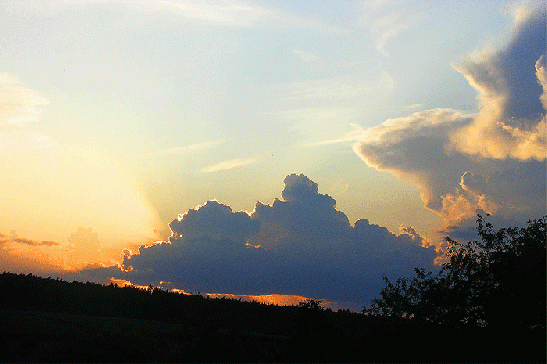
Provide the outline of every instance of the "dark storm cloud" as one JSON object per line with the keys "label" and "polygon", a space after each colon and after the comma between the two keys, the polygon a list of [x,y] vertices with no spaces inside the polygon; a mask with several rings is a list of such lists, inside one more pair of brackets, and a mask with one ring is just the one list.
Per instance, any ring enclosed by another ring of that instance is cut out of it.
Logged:
{"label": "dark storm cloud", "polygon": [[434,249],[423,247],[426,241],[411,228],[404,229],[399,236],[364,219],[351,226],[346,216],[335,208],[335,201],[330,196],[318,193],[318,186],[305,175],[287,175],[281,199],[277,199],[270,205],[258,203],[253,213],[235,212],[228,206],[215,201],[210,201],[196,209],[190,210],[169,224],[173,234],[167,243],[140,248],[138,254],[126,257],[122,265],[129,272],[115,276],[139,284],[164,281],[174,282],[186,291],[243,294],[290,294],[324,298],[333,301],[356,300],[360,304],[365,303],[365,297],[377,294],[381,284],[381,275],[397,276],[411,273],[414,267],[433,268],[432,264],[436,254]]}

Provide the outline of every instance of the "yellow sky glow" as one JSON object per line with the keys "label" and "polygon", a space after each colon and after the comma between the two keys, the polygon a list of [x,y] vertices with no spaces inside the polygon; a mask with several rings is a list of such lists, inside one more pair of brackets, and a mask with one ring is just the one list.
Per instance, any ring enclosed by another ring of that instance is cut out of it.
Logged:
{"label": "yellow sky glow", "polygon": [[[45,264],[50,263],[70,270],[88,263],[100,263],[111,264],[113,259],[118,259],[123,248],[144,244],[157,239],[154,231],[162,227],[155,212],[132,179],[118,166],[103,153],[56,146],[29,151],[13,153],[5,150],[0,159],[3,167],[0,171],[0,178],[5,181],[0,192],[0,234],[32,240],[35,245],[21,243],[14,239],[2,245],[2,249],[17,255],[22,254]],[[76,235],[69,239],[82,228],[90,234],[96,234],[97,243],[89,245],[89,238]],[[57,245],[43,245],[42,241],[53,241]]]}

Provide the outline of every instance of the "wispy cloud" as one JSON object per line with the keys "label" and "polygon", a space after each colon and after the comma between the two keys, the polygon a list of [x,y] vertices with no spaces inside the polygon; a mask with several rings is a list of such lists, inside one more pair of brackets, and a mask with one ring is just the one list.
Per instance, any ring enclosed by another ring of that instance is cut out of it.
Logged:
{"label": "wispy cloud", "polygon": [[302,50],[295,49],[294,52],[301,60],[307,63],[315,61],[316,61],[320,58],[318,56],[312,53],[302,51]]}
{"label": "wispy cloud", "polygon": [[46,0],[40,1],[31,0],[23,2],[14,2],[7,5],[8,10],[20,12],[29,12],[41,16],[61,11],[69,7],[82,7],[88,4],[108,4],[117,3],[147,14],[156,13],[163,13],[186,19],[222,26],[249,28],[269,26],[284,27],[310,28],[325,31],[335,31],[335,29],[315,19],[301,18],[280,9],[265,6],[258,2],[247,0],[123,0]]}
{"label": "wispy cloud", "polygon": [[323,100],[335,101],[362,98],[378,92],[388,92],[392,90],[394,86],[394,81],[390,75],[386,72],[382,72],[371,79],[371,74],[355,74],[329,78],[314,79],[298,82],[282,83],[264,86],[264,88],[276,93],[281,100],[304,100],[325,101]]}
{"label": "wispy cloud", "polygon": [[39,93],[24,86],[17,77],[4,73],[0,73],[0,127],[5,127],[10,124],[17,124],[25,122],[39,121],[40,107],[49,103],[49,101],[39,95]]}
{"label": "wispy cloud", "polygon": [[361,2],[362,14],[356,25],[361,28],[367,29],[374,38],[376,46],[379,52],[388,57],[387,43],[390,39],[411,28],[423,19],[424,15],[412,10],[410,6],[405,6],[405,2],[400,0],[376,1],[370,0]]}
{"label": "wispy cloud", "polygon": [[37,241],[29,239],[23,238],[18,237],[15,232],[12,232],[11,236],[8,236],[0,233],[0,244],[11,243],[15,243],[22,244],[30,246],[56,246],[60,245],[60,244],[54,241]]}
{"label": "wispy cloud", "polygon": [[258,162],[263,158],[259,157],[256,157],[254,158],[244,159],[238,158],[218,163],[218,164],[211,165],[202,169],[201,168],[201,172],[208,173],[217,172],[217,171],[233,169],[234,168],[243,166]]}
{"label": "wispy cloud", "polygon": [[416,103],[414,104],[413,104],[405,106],[405,109],[413,110],[420,109],[424,108],[424,104],[420,103]]}
{"label": "wispy cloud", "polygon": [[290,124],[289,129],[293,132],[297,132],[306,140],[311,140],[315,141],[327,138],[332,139],[332,135],[342,135],[346,132],[348,125],[355,121],[359,112],[357,108],[345,107],[308,107],[306,108],[300,108],[264,113],[266,117],[281,121],[285,124]]}
{"label": "wispy cloud", "polygon": [[333,138],[314,142],[306,143],[301,146],[308,147],[321,146],[338,144],[343,143],[353,143],[361,139],[364,131],[363,128],[358,125],[354,124],[349,124],[352,130],[344,135],[338,138]]}
{"label": "wispy cloud", "polygon": [[29,129],[29,124],[40,120],[41,107],[48,104],[50,101],[43,97],[36,91],[25,87],[17,77],[6,73],[0,73],[0,149],[17,151],[32,150],[52,146],[56,144],[48,137]]}
{"label": "wispy cloud", "polygon": [[150,3],[159,10],[167,10],[183,17],[234,26],[249,27],[255,26],[262,22],[268,22],[277,19],[279,16],[277,12],[250,2],[238,1],[185,1],[161,0]]}
{"label": "wispy cloud", "polygon": [[273,26],[285,28],[289,28],[293,27],[300,28],[314,29],[322,31],[337,31],[336,29],[322,22],[315,19],[298,17],[278,8],[266,7],[259,3],[254,1],[242,0],[214,0],[210,1],[192,0],[183,0],[179,1],[167,0],[151,1],[142,1],[147,4],[149,9],[156,7],[157,10],[166,10],[180,16],[187,18],[200,20],[227,26],[244,27],[256,27]]}
{"label": "wispy cloud", "polygon": [[262,87],[263,92],[277,105],[277,110],[263,113],[266,117],[270,117],[288,126],[290,130],[298,133],[304,138],[303,143],[316,143],[322,140],[340,139],[332,136],[343,136],[344,141],[348,139],[345,136],[351,124],[357,122],[363,115],[363,111],[369,107],[376,107],[377,102],[388,97],[395,88],[395,82],[389,74],[382,69],[376,68],[357,74],[351,74],[337,77],[312,79],[296,82],[290,82],[266,85]]}

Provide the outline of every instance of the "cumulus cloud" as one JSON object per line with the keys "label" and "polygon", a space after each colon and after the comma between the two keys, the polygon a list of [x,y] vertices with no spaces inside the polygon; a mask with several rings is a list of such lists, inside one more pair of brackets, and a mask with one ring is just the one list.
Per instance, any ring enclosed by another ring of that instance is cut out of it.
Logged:
{"label": "cumulus cloud", "polygon": [[378,126],[367,130],[361,136],[363,142],[356,144],[353,149],[368,165],[382,171],[390,172],[398,177],[411,182],[419,186],[426,207],[438,213],[444,214],[445,202],[443,197],[454,192],[459,185],[461,177],[468,170],[478,170],[484,173],[486,166],[452,149],[446,137],[472,122],[472,117],[453,110],[445,109],[436,109],[415,113],[406,118],[390,119]]}
{"label": "cumulus cloud", "polygon": [[225,239],[232,241],[243,241],[256,230],[257,225],[250,220],[249,215],[244,212],[233,212],[231,208],[216,201],[209,201],[195,210],[189,210],[170,223],[169,226],[173,234],[170,239],[170,243],[197,240],[204,236],[210,239],[217,241]]}
{"label": "cumulus cloud", "polygon": [[382,285],[381,274],[396,276],[410,274],[415,266],[434,269],[435,249],[428,246],[427,240],[410,228],[402,228],[401,234],[392,234],[387,228],[372,224],[367,219],[359,220],[352,227],[345,214],[337,210],[335,199],[319,192],[318,185],[304,175],[293,174],[286,177],[281,197],[269,205],[258,202],[251,213],[233,211],[230,207],[217,201],[209,201],[204,205],[187,211],[169,224],[172,234],[168,242],[147,247],[142,246],[136,254],[127,255],[123,263],[124,272],[104,268],[92,274],[109,274],[113,277],[144,285],[168,281],[186,291],[227,293],[254,296],[277,294],[319,298],[334,302],[345,302],[357,310],[369,298],[378,293]]}
{"label": "cumulus cloud", "polygon": [[514,158],[522,160],[535,159],[541,161],[545,159],[547,152],[545,105],[547,85],[545,81],[546,17],[544,8],[535,12],[531,12],[526,16],[520,16],[515,28],[515,35],[504,49],[493,53],[479,54],[461,63],[457,68],[478,92],[481,111],[471,124],[454,134],[451,139],[454,147],[466,153],[488,158]]}
{"label": "cumulus cloud", "polygon": [[[93,231],[92,228],[79,227],[75,232],[71,233],[67,240],[69,244],[65,247],[63,257],[67,264],[73,267],[76,266],[83,266],[95,262],[105,261],[106,251],[109,249],[101,248],[101,246],[98,233]],[[120,255],[118,249],[118,255]]]}
{"label": "cumulus cloud", "polygon": [[68,241],[70,246],[76,246],[84,248],[98,249],[100,244],[98,237],[98,233],[92,232],[92,228],[87,228],[79,227],[77,231],[73,233],[69,236]]}
{"label": "cumulus cloud", "polygon": [[547,68],[546,63],[547,63],[545,55],[541,55],[541,56],[536,63],[535,68],[536,66],[536,76],[540,85],[542,86],[543,92],[540,97],[542,104],[544,109],[547,109]]}
{"label": "cumulus cloud", "polygon": [[444,217],[445,225],[443,231],[470,237],[477,212],[494,213],[499,222],[515,224],[545,214],[546,189],[545,160],[547,154],[546,125],[546,88],[545,75],[546,23],[545,10],[541,8],[519,16],[511,39],[506,47],[496,52],[476,55],[460,63],[457,68],[477,91],[480,111],[473,115],[450,109],[437,109],[418,112],[404,118],[390,119],[377,126],[361,132],[354,150],[369,166],[388,172],[419,187],[426,207]]}

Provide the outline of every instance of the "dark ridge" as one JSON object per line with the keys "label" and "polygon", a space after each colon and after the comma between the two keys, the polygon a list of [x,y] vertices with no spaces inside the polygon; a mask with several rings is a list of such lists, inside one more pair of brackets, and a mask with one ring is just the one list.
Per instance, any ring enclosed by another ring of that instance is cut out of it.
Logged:
{"label": "dark ridge", "polygon": [[184,295],[150,287],[146,289],[70,281],[6,272],[0,275],[0,361],[5,362],[163,362],[281,362],[294,361],[335,362],[385,362],[418,361],[432,362],[509,361],[544,361],[544,335],[493,332],[487,328],[475,327],[461,328],[457,331],[406,318],[378,317],[341,310],[336,312],[322,307],[318,301],[311,300],[298,306],[279,306],[222,298],[211,299],[198,295]]}

